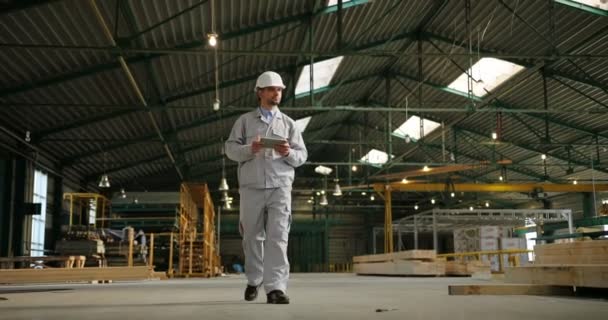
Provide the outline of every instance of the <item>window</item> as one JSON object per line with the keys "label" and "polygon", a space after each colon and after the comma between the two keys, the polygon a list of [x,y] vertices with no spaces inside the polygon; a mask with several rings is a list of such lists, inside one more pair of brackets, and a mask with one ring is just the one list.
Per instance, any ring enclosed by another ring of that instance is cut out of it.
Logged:
{"label": "window", "polygon": [[[400,127],[393,131],[392,135],[402,138],[408,137],[414,141],[416,141],[435,130],[440,126],[440,123],[430,120],[418,117],[419,116],[412,116],[404,122]],[[421,128],[421,119],[422,121],[422,131]]]}
{"label": "window", "polygon": [[48,176],[41,171],[35,170],[34,179],[34,186],[32,203],[41,203],[41,211],[40,215],[33,215],[32,218],[31,230],[30,249],[30,256],[44,256],[44,250],[45,229],[46,221],[46,204],[47,192]]}
{"label": "window", "polygon": [[472,94],[477,97],[482,97],[519,72],[525,67],[495,58],[483,58],[473,65],[471,73],[471,68],[466,71],[468,72],[462,74],[447,87],[464,93],[468,93],[468,74],[472,74],[473,82]]}
{"label": "window", "polygon": [[89,202],[89,225],[91,225],[95,226],[96,222],[96,217],[97,205],[95,199],[90,199]]}
{"label": "window", "polygon": [[308,117],[307,117],[296,120],[296,125],[300,132],[304,132],[309,123],[311,119],[311,116],[310,116]]}
{"label": "window", "polygon": [[[363,157],[359,160],[362,162],[377,166],[384,164],[389,161],[388,160],[388,154],[382,151],[376,149],[372,149]],[[394,158],[393,154],[390,158]]]}
{"label": "window", "polygon": [[[337,69],[343,58],[343,56],[333,58],[315,63],[313,65],[313,90],[317,90],[328,86],[332,79]],[[307,95],[310,91],[310,63],[303,68],[295,88],[295,95]]]}
{"label": "window", "polygon": [[[525,234],[526,242],[526,249],[529,250],[533,250],[535,245],[536,245],[536,240],[531,240],[537,237],[537,232],[529,232]],[[528,227],[535,227],[536,225],[532,220],[528,219],[527,218],[525,226]],[[530,252],[529,254],[528,252],[528,259],[530,262],[534,261],[534,254]]]}

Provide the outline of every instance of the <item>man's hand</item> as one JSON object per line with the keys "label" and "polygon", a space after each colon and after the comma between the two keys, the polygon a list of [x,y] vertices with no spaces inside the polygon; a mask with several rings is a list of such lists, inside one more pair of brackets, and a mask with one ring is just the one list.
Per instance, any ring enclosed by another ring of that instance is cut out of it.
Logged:
{"label": "man's hand", "polygon": [[259,135],[252,141],[251,150],[253,154],[255,154],[259,152],[262,148],[262,145],[260,136]]}
{"label": "man's hand", "polygon": [[282,143],[284,144],[278,144],[274,145],[274,150],[281,155],[284,156],[284,157],[289,155],[290,147],[288,143],[286,142]]}

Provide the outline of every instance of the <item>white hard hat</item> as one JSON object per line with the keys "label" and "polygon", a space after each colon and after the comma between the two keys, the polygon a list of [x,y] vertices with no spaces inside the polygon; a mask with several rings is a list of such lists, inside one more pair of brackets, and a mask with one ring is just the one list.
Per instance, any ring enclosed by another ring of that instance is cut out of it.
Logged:
{"label": "white hard hat", "polygon": [[255,89],[254,87],[254,93],[258,88],[273,87],[279,87],[283,89],[285,89],[285,85],[284,85],[281,77],[278,73],[271,71],[267,71],[263,73],[257,78]]}

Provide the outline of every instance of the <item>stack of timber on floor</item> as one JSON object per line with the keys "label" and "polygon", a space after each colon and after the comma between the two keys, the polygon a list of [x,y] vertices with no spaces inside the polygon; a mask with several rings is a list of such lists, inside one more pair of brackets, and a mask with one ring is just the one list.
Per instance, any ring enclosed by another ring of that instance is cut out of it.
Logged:
{"label": "stack of timber on floor", "polygon": [[482,278],[490,277],[491,273],[491,266],[489,261],[481,261],[477,260],[465,261],[451,260],[446,262],[445,274],[453,276],[471,276],[478,275]]}
{"label": "stack of timber on floor", "polygon": [[518,283],[573,286],[583,287],[608,288],[608,240],[591,240],[566,243],[539,245],[535,246],[535,265],[506,269],[505,281],[511,283]]}
{"label": "stack of timber on floor", "polygon": [[0,284],[48,283],[75,282],[103,281],[140,280],[155,279],[162,278],[161,275],[146,267],[113,267],[101,268],[92,267],[88,268],[80,268],[70,269],[64,268],[42,269],[22,269],[0,270]]}
{"label": "stack of timber on floor", "polygon": [[445,259],[437,260],[435,250],[410,250],[384,254],[357,256],[353,257],[353,269],[356,274],[367,275],[391,275],[414,276],[437,276],[445,274]]}

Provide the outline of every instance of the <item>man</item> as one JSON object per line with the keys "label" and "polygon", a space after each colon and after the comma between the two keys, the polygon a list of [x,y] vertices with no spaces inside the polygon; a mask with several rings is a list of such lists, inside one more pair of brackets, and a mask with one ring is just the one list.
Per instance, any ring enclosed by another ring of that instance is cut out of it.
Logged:
{"label": "man", "polygon": [[[239,163],[238,172],[240,199],[240,217],[239,230],[243,238],[243,247],[245,255],[245,273],[248,281],[244,300],[251,301],[257,298],[258,289],[263,283],[267,298],[267,303],[280,304],[289,304],[289,298],[286,293],[289,270],[287,255],[288,235],[291,222],[291,190],[294,177],[294,169],[304,163],[307,158],[307,151],[300,132],[291,118],[281,113],[278,107],[285,87],[279,74],[268,70],[258,77],[254,90],[258,96],[259,107],[254,110],[239,117],[232,129],[230,136],[225,145],[227,157]],[[267,148],[261,141],[262,137],[284,140]]]}

